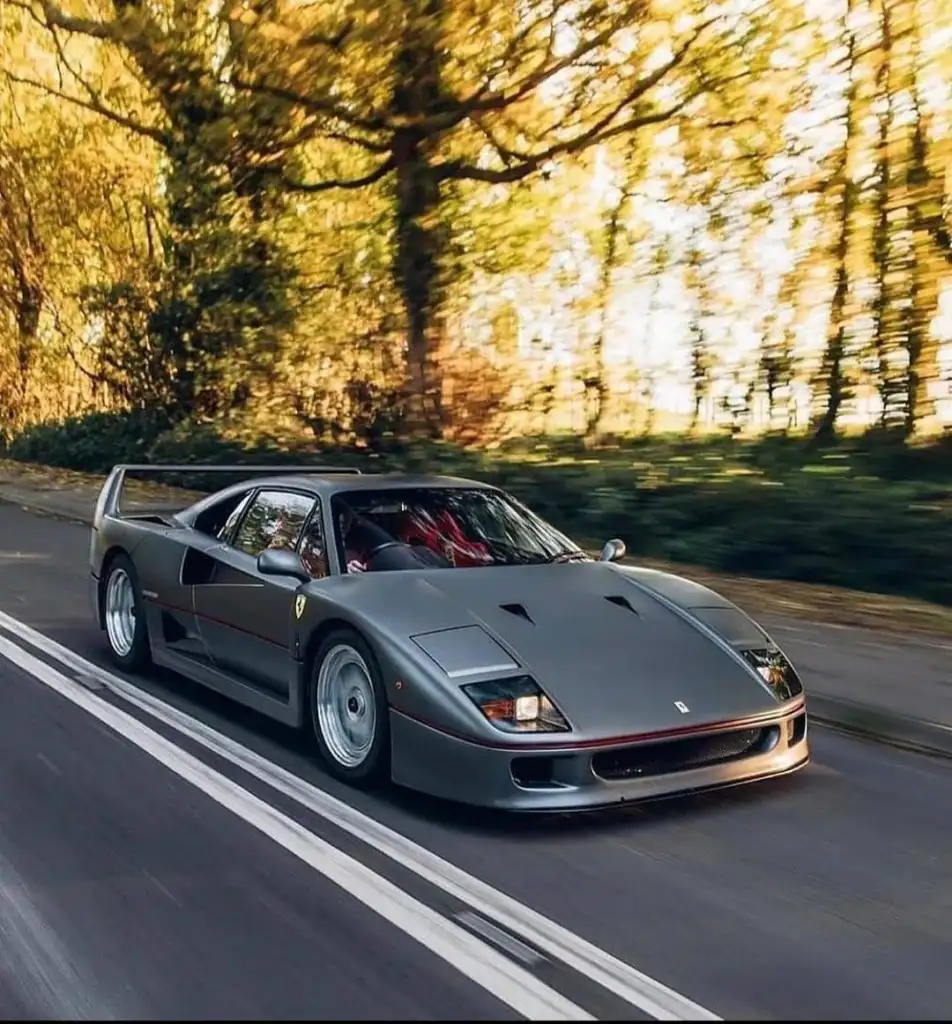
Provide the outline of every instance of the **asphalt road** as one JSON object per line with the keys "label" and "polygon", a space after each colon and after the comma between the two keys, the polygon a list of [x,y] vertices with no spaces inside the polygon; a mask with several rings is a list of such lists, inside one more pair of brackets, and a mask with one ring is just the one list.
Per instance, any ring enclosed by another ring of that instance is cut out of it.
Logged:
{"label": "asphalt road", "polygon": [[[528,820],[480,814],[395,791],[357,795],[325,777],[298,736],[159,672],[124,684],[96,674],[103,642],[91,626],[86,595],[87,529],[0,505],[0,610],[64,646],[60,651],[0,617],[0,1014],[5,1019],[301,1019],[499,1019],[577,1017],[579,1007],[604,1020],[663,1016],[656,1003],[667,998],[686,1019],[685,999],[727,1019],[948,1019],[952,1006],[952,767],[947,763],[815,729],[813,766],[791,779],[596,816]],[[517,941],[487,930],[486,920],[508,924]]]}

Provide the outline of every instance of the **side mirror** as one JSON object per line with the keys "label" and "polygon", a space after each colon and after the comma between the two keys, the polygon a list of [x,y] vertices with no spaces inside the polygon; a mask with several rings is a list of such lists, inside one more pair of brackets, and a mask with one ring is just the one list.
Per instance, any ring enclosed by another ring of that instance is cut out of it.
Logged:
{"label": "side mirror", "polygon": [[599,556],[599,561],[606,562],[614,562],[624,557],[626,552],[626,546],[623,540],[617,538],[608,540],[605,544]]}
{"label": "side mirror", "polygon": [[311,578],[298,555],[294,551],[287,549],[266,549],[257,556],[257,571],[263,575],[291,577],[303,583],[309,582]]}

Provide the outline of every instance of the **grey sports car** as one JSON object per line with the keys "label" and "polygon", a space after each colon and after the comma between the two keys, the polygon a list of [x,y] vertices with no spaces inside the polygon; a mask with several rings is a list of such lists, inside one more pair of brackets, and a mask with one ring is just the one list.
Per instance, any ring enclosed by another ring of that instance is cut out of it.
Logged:
{"label": "grey sports car", "polygon": [[101,491],[91,535],[91,598],[115,664],[128,671],[155,662],[280,721],[311,730],[330,773],[356,786],[383,778],[439,797],[511,810],[577,810],[751,781],[795,771],[809,762],[806,703],[801,680],[781,649],[744,612],[709,589],[674,575],[620,563],[625,544],[610,540],[596,560],[506,492],[474,481],[432,476],[368,475],[336,469],[244,467],[245,478],[179,510],[120,510],[128,472],[196,472],[196,466],[116,466]]}

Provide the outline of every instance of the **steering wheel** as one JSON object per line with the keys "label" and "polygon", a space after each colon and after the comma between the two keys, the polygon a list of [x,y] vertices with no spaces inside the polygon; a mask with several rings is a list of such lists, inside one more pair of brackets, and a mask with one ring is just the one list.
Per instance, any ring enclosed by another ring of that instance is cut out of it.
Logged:
{"label": "steering wheel", "polygon": [[399,541],[386,541],[370,549],[367,558],[368,562],[375,557],[381,552],[387,549],[398,546],[403,547],[409,546],[405,542]]}

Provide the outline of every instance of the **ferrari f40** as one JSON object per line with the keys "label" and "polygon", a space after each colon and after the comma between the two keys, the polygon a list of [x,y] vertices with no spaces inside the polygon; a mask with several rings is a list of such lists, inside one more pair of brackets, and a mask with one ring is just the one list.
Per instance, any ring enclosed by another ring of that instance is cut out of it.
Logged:
{"label": "ferrari f40", "polygon": [[122,509],[123,488],[130,473],[196,472],[197,466],[115,466],[101,491],[91,532],[91,604],[115,665],[135,672],[154,662],[273,718],[311,732],[329,773],[348,783],[363,786],[382,779],[462,803],[525,811],[579,810],[753,781],[794,772],[809,762],[805,693],[796,669],[766,631],[727,599],[685,578],[623,562],[624,542],[612,540],[594,557],[508,493],[476,481],[436,476],[378,475],[317,467],[216,467],[244,477],[182,509]]}

